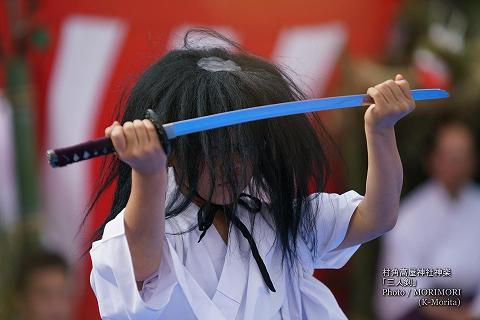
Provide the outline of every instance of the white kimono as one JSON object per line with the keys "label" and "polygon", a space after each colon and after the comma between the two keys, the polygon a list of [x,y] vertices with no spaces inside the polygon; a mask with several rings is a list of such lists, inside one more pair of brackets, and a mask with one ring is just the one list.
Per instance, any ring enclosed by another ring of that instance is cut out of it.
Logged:
{"label": "white kimono", "polygon": [[[341,268],[360,246],[335,250],[344,239],[353,212],[363,198],[352,190],[341,195],[322,193],[317,197],[311,196],[318,210],[316,259],[312,259],[309,250],[303,241],[299,241],[299,261],[295,263],[295,270],[291,270],[286,259],[282,266],[280,245],[274,243],[275,234],[269,224],[257,212],[252,235],[277,292],[271,292],[265,284],[247,241],[235,227],[229,234],[227,247],[213,225],[209,228],[201,242],[197,244],[200,234],[198,228],[180,235],[171,234],[195,225],[199,208],[193,203],[181,214],[166,221],[166,238],[163,246],[162,261],[158,271],[145,281],[141,290],[137,289],[129,249],[124,231],[124,210],[106,225],[102,239],[93,243],[90,253],[93,267],[90,280],[98,301],[100,313],[103,319],[212,319],[216,320],[231,319],[346,319],[330,290],[313,276],[313,268]],[[250,229],[250,218],[252,214],[242,207],[238,206],[240,220]],[[170,171],[168,197],[177,185]]]}

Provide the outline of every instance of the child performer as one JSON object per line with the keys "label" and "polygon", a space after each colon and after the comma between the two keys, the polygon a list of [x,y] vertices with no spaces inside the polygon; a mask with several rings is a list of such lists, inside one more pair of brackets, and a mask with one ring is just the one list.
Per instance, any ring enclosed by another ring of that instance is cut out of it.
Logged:
{"label": "child performer", "polygon": [[[90,251],[92,261],[91,284],[98,300],[102,318],[116,319],[346,319],[329,289],[312,276],[313,268],[341,268],[363,243],[378,237],[395,226],[402,183],[402,166],[396,145],[394,124],[415,108],[408,82],[400,75],[367,90],[375,102],[367,110],[364,117],[368,154],[366,193],[364,198],[352,190],[341,195],[322,193],[328,170],[324,145],[326,141],[316,124],[304,114],[247,123],[180,137],[172,142],[172,152],[167,158],[151,121],[142,119],[148,107],[154,109],[165,123],[261,105],[304,99],[304,95],[279,67],[241,51],[233,53],[222,48],[196,49],[188,46],[183,50],[171,51],[148,69],[133,88],[121,124],[115,122],[106,129],[106,135],[111,137],[119,159],[114,159],[102,189],[117,180],[112,209]],[[309,193],[313,180],[317,193]]]}

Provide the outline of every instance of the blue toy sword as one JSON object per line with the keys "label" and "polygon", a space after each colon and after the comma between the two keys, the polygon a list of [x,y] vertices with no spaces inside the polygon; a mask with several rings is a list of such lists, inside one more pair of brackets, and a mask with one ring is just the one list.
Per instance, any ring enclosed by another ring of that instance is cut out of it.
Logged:
{"label": "blue toy sword", "polygon": [[[190,119],[170,123],[161,125],[155,112],[151,110],[147,111],[146,118],[150,119],[154,124],[165,152],[170,154],[170,146],[169,141],[176,137],[227,126],[265,119],[304,113],[368,105],[373,103],[371,97],[365,94],[341,96],[273,104],[237,110]],[[59,167],[83,160],[105,155],[115,151],[111,140],[108,136],[97,140],[92,140],[66,148],[54,149],[47,150],[47,157],[49,162],[52,167]],[[439,89],[417,89],[411,91],[413,99],[417,101],[424,100],[439,99],[450,97],[447,91]]]}

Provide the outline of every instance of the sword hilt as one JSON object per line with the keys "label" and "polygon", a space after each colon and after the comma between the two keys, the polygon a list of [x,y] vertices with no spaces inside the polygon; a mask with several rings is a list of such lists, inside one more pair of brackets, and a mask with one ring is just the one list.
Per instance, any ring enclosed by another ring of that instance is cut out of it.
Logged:
{"label": "sword hilt", "polygon": [[85,160],[115,152],[112,141],[109,137],[99,138],[101,139],[92,140],[65,148],[51,149],[47,151],[47,158],[50,166],[54,167],[62,167],[67,165],[73,163]]}
{"label": "sword hilt", "polygon": [[[92,140],[65,148],[51,149],[47,151],[47,158],[51,167],[62,167],[67,165],[73,163],[109,154],[115,152],[114,146],[110,137],[106,137]],[[158,116],[153,110],[148,109],[145,115],[145,118],[150,120],[155,126],[159,140],[167,157],[171,152],[171,144]]]}

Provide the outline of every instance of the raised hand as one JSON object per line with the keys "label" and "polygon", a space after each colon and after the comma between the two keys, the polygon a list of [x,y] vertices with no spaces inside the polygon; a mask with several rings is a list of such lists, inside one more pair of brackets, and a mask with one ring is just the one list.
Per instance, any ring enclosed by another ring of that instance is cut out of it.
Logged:
{"label": "raised hand", "polygon": [[117,153],[120,159],[126,163],[134,170],[141,174],[153,174],[166,170],[167,158],[158,138],[156,130],[153,124],[150,120],[135,120],[132,122],[128,121],[121,125],[116,121],[110,126],[105,129],[105,136],[110,137]]}
{"label": "raised hand", "polygon": [[380,132],[386,129],[392,129],[396,122],[411,112],[415,109],[415,102],[412,97],[409,84],[407,80],[400,74],[395,77],[395,80],[389,80],[368,89],[367,94],[373,98],[374,102],[367,110],[365,114],[365,128],[367,131]]}

